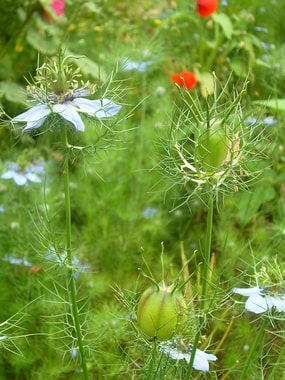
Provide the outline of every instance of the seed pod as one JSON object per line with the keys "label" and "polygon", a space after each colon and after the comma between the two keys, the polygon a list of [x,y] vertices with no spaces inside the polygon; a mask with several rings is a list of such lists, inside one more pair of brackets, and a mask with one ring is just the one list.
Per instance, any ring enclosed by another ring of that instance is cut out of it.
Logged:
{"label": "seed pod", "polygon": [[222,125],[220,121],[215,121],[209,126],[204,126],[200,132],[199,136],[197,139],[197,143],[195,151],[195,158],[200,164],[206,172],[213,172],[217,170],[223,163],[226,159],[229,147],[229,141],[225,130]]}
{"label": "seed pod", "polygon": [[159,288],[153,286],[147,289],[142,295],[139,301],[137,311],[137,323],[142,332],[150,338],[157,338],[163,340],[167,340],[171,338],[177,328],[181,327],[181,324],[185,323],[187,318],[186,313],[187,308],[185,300],[180,292],[174,291],[172,286],[161,285]]}

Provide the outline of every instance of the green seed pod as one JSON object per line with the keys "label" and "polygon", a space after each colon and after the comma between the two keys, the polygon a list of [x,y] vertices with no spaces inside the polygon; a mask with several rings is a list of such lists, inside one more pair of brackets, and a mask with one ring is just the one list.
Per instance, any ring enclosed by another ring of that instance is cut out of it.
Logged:
{"label": "green seed pod", "polygon": [[185,300],[180,292],[176,291],[173,291],[173,287],[162,285],[158,288],[154,286],[147,289],[142,295],[139,301],[137,311],[137,323],[142,332],[150,338],[157,338],[163,340],[167,340],[171,338],[177,328],[181,327],[181,324],[185,323],[187,318],[186,313],[187,308]]}
{"label": "green seed pod", "polygon": [[199,136],[197,139],[197,143],[195,151],[195,159],[199,162],[206,172],[212,172],[217,170],[222,164],[226,159],[229,147],[229,142],[227,134],[220,121],[215,121],[209,126],[204,126],[200,132]]}

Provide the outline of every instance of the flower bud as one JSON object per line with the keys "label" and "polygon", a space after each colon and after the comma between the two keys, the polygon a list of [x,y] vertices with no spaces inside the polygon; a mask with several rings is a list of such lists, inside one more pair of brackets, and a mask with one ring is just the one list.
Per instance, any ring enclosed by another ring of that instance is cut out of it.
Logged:
{"label": "flower bud", "polygon": [[138,303],[137,316],[137,323],[142,332],[150,338],[157,338],[163,340],[167,340],[171,338],[177,328],[181,327],[181,324],[185,323],[187,318],[186,313],[187,308],[185,300],[180,292],[174,291],[172,286],[161,285],[159,288],[153,286],[147,289],[142,295]]}
{"label": "flower bud", "polygon": [[229,147],[229,141],[225,130],[222,126],[220,121],[215,121],[209,126],[204,126],[197,140],[197,145],[195,151],[195,158],[200,164],[206,172],[212,172],[218,169],[223,163],[226,159]]}

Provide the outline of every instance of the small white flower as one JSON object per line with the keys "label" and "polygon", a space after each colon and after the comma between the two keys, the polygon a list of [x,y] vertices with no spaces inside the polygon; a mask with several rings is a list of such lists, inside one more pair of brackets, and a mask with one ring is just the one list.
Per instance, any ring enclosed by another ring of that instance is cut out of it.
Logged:
{"label": "small white flower", "polygon": [[[193,345],[189,343],[186,347],[180,342],[176,339],[160,343],[159,346],[160,351],[175,360],[184,360],[188,363],[190,363],[191,356]],[[218,359],[215,355],[207,353],[198,349],[196,349],[193,365],[193,369],[204,371],[209,371],[209,361],[215,361]]]}
{"label": "small white flower", "polygon": [[108,118],[117,114],[121,108],[121,106],[107,99],[98,100],[91,100],[80,97],[87,94],[79,89],[73,97],[69,96],[62,102],[53,102],[51,101],[49,105],[45,104],[38,104],[27,111],[13,118],[13,121],[18,122],[22,122],[27,124],[23,131],[26,132],[41,127],[50,113],[57,113],[66,120],[73,124],[77,131],[84,131],[85,127],[79,113],[84,113],[95,117],[98,119]]}
{"label": "small white flower", "polygon": [[267,311],[274,307],[280,312],[285,311],[285,294],[280,292],[279,294],[274,294],[269,291],[269,288],[264,288],[257,286],[250,288],[233,288],[233,292],[240,295],[248,297],[248,298],[245,304],[245,309],[256,314],[259,314]]}

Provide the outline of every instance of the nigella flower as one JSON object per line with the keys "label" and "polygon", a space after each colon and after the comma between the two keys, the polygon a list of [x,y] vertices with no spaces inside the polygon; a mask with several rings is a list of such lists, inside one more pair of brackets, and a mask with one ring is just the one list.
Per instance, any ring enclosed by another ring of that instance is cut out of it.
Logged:
{"label": "nigella flower", "polygon": [[150,61],[146,61],[138,62],[132,61],[128,59],[125,59],[123,63],[122,69],[125,71],[129,71],[136,70],[139,72],[146,72],[147,66],[148,66],[152,63]]}
{"label": "nigella flower", "polygon": [[[54,249],[51,249],[51,250],[45,257],[47,260],[58,263],[60,267],[66,265],[66,259],[67,261],[66,253],[57,254]],[[80,273],[88,273],[89,271],[88,266],[83,266],[80,262],[78,258],[74,257],[72,259],[72,265],[74,270],[73,273],[73,277],[78,280],[79,274]]]}
{"label": "nigella flower", "polygon": [[[170,357],[175,360],[184,360],[188,363],[190,363],[191,356],[193,345],[191,344],[186,345],[182,342],[177,339],[173,339],[165,342],[161,342],[159,345],[159,350]],[[193,366],[196,370],[209,371],[209,361],[215,361],[218,359],[215,355],[207,353],[196,348]]]}
{"label": "nigella flower", "polygon": [[27,260],[23,258],[18,258],[14,255],[10,255],[6,254],[2,259],[2,261],[10,263],[12,265],[23,265],[27,267],[31,267],[33,264]]}
{"label": "nigella flower", "polygon": [[29,166],[27,166],[22,169],[18,163],[10,163],[6,166],[8,167],[8,171],[3,174],[2,174],[0,178],[5,179],[13,179],[16,185],[21,186],[25,186],[28,182],[39,183],[41,182],[41,178],[38,176],[44,174],[44,170],[42,166],[38,164],[34,164]]}
{"label": "nigella flower", "polygon": [[258,286],[250,288],[234,288],[233,292],[240,295],[248,297],[248,298],[245,304],[245,309],[256,314],[262,313],[272,309],[274,307],[280,312],[285,312],[285,294],[284,290],[276,294],[271,292],[269,287],[261,287]]}
{"label": "nigella flower", "polygon": [[27,91],[36,101],[36,105],[31,108],[27,111],[13,118],[12,121],[26,123],[26,127],[23,130],[24,132],[36,129],[42,126],[49,115],[56,114],[74,126],[77,131],[84,131],[85,127],[80,115],[82,113],[100,119],[108,118],[117,114],[122,107],[106,98],[93,100],[85,99],[86,97],[94,94],[97,86],[80,80],[81,76],[79,68],[74,68],[72,64],[67,61],[75,57],[69,56],[64,56],[63,50],[60,50],[57,59],[50,59],[41,66],[37,68],[33,82],[27,86]]}
{"label": "nigella flower", "polygon": [[142,214],[144,218],[148,219],[152,219],[158,211],[158,209],[153,207],[147,207],[143,210]]}
{"label": "nigella flower", "polygon": [[114,116],[121,109],[120,105],[114,103],[108,99],[94,100],[85,99],[84,97],[89,95],[89,89],[84,87],[79,89],[74,90],[72,94],[66,94],[62,101],[55,93],[49,95],[46,103],[42,103],[38,104],[27,111],[13,118],[13,121],[18,122],[22,122],[27,124],[23,131],[26,132],[41,127],[51,113],[56,113],[69,122],[72,123],[77,131],[84,131],[85,127],[83,122],[80,116],[80,112],[96,117],[98,119],[108,118]]}
{"label": "nigella flower", "polygon": [[179,85],[179,87],[183,88],[184,87],[188,90],[190,90],[196,86],[197,84],[197,79],[194,73],[192,72],[183,72],[181,73],[176,73],[171,75],[171,81]]}
{"label": "nigella flower", "polygon": [[218,6],[218,0],[196,0],[196,10],[200,17],[208,17],[214,13],[217,10]]}

